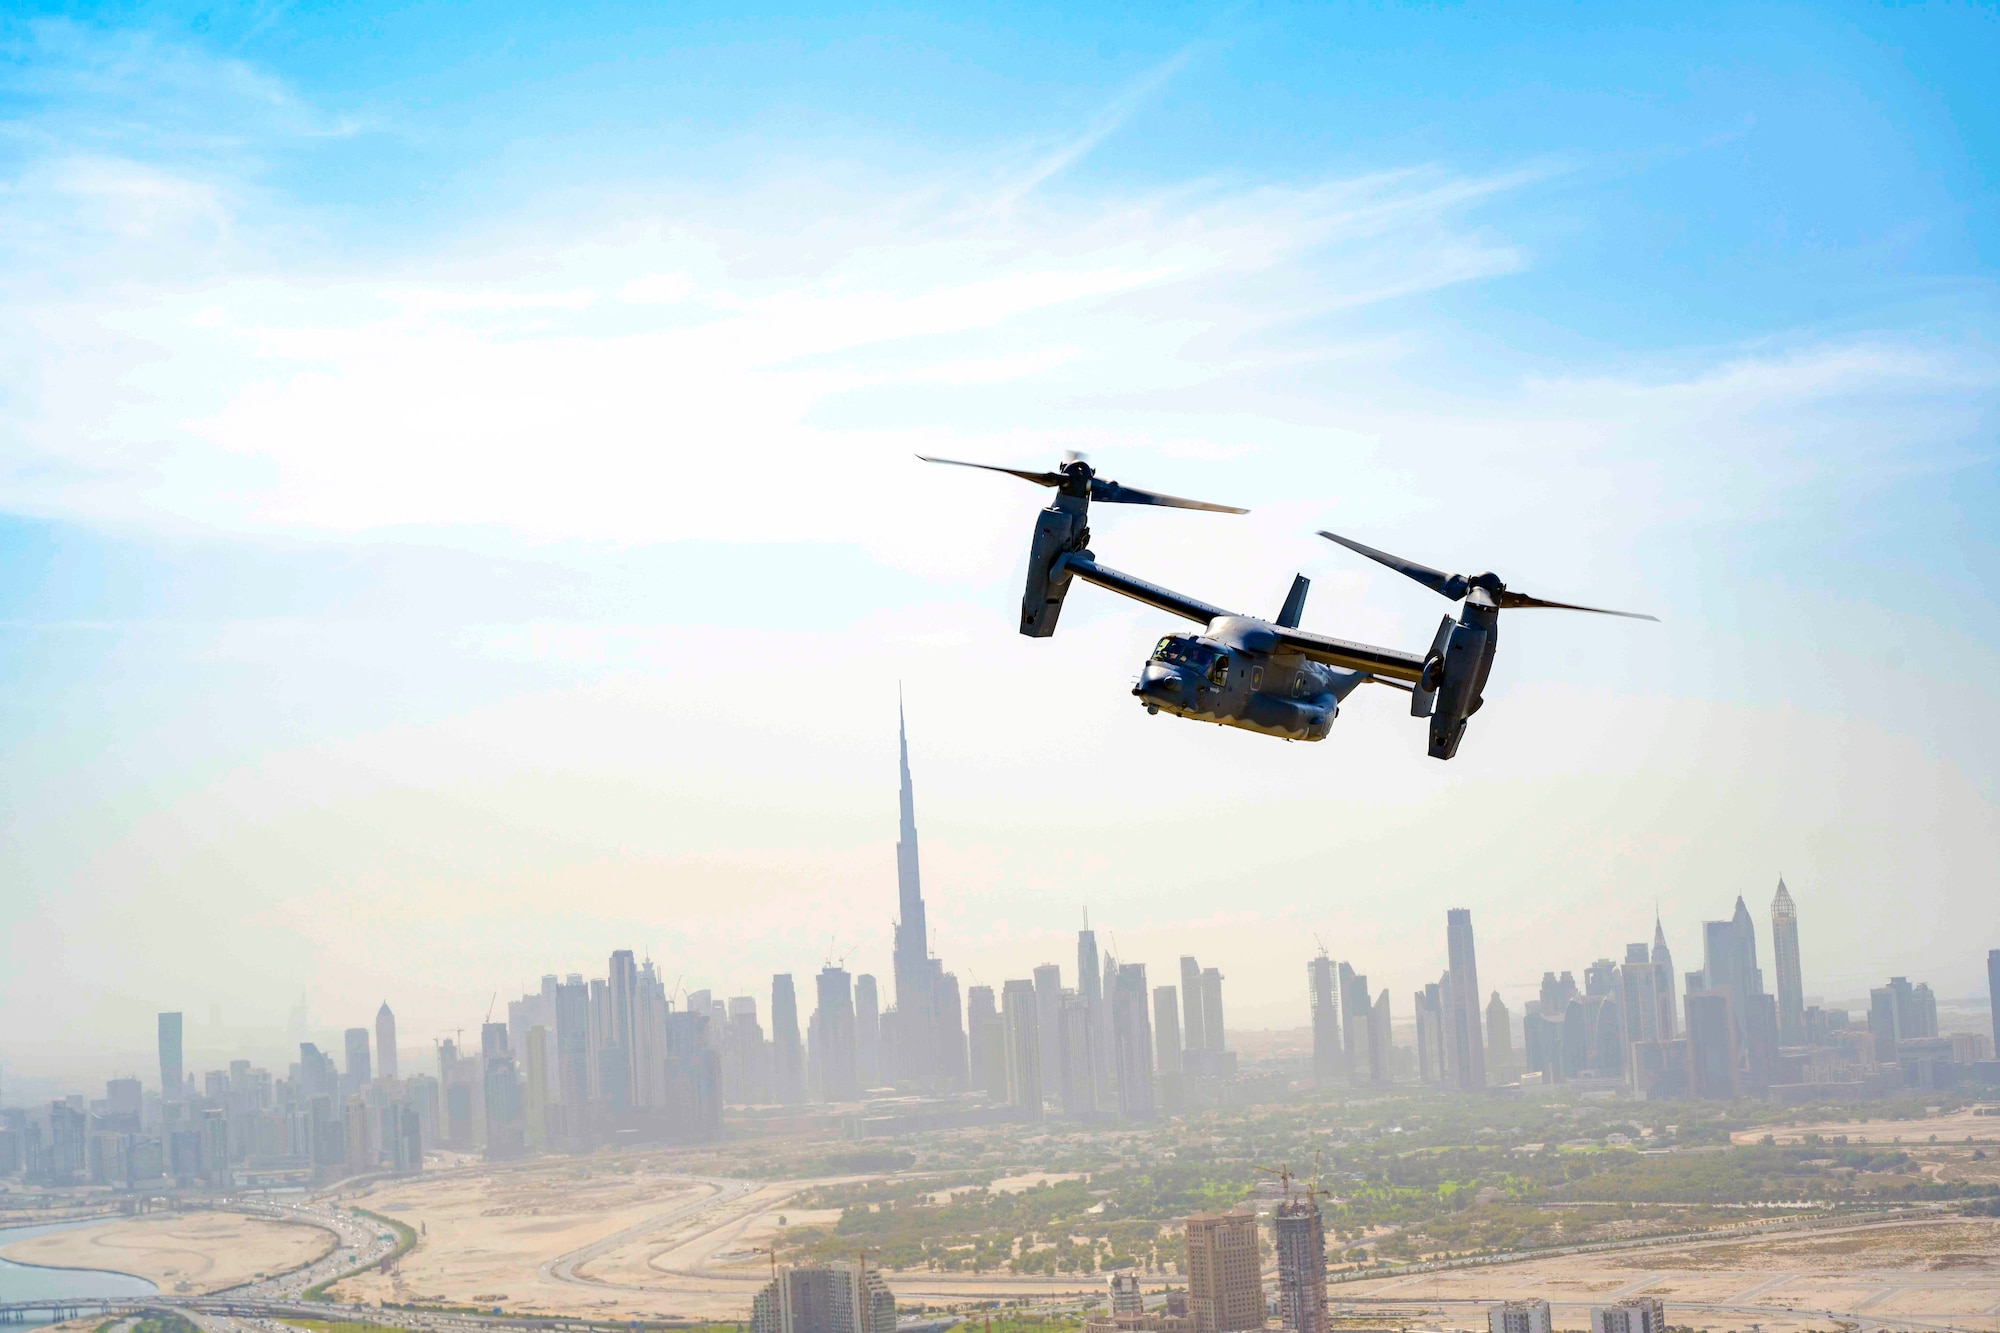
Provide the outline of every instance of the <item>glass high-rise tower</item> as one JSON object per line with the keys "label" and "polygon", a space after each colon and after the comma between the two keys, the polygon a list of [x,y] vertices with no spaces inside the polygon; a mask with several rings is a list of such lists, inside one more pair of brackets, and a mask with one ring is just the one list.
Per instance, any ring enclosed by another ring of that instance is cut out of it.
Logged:
{"label": "glass high-rise tower", "polygon": [[178,1012],[158,1014],[158,1048],[162,1093],[164,1100],[177,1101],[182,1097],[184,1076],[183,1061],[183,1015]]}
{"label": "glass high-rise tower", "polygon": [[1804,1009],[1796,907],[1781,877],[1772,905],[1773,947],[1775,957],[1778,1019],[1781,1041],[1793,1045],[1803,1042]]}
{"label": "glass high-rise tower", "polygon": [[1486,1087],[1483,1028],[1472,926],[1469,909],[1448,909],[1448,959],[1452,1012],[1445,1015],[1445,1040],[1451,1044],[1451,1066],[1461,1090],[1476,1091]]}

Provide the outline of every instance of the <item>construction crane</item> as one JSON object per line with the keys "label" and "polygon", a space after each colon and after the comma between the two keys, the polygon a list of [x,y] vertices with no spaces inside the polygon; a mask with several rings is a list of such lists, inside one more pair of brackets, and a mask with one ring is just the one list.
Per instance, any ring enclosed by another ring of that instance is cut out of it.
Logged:
{"label": "construction crane", "polygon": [[1294,1178],[1290,1172],[1288,1166],[1272,1167],[1261,1164],[1253,1164],[1254,1169],[1279,1180],[1284,1198],[1288,1203],[1292,1196],[1292,1182]]}
{"label": "construction crane", "polygon": [[1288,1166],[1272,1167],[1260,1164],[1252,1164],[1255,1169],[1279,1180],[1285,1201],[1289,1203],[1298,1198],[1332,1197],[1320,1187],[1320,1153],[1316,1149],[1313,1174],[1309,1184],[1303,1189],[1294,1188],[1294,1183],[1297,1179],[1289,1170]]}

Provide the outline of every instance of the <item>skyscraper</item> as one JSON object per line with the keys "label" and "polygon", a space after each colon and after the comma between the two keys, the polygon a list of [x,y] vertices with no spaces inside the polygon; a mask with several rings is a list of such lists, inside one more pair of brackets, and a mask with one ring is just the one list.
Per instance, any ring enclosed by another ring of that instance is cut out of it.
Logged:
{"label": "skyscraper", "polygon": [[967,1055],[960,987],[956,973],[942,970],[934,959],[932,965],[939,968],[937,979],[938,1026],[941,1076],[947,1086],[955,1088],[964,1086],[967,1075]]}
{"label": "skyscraper", "polygon": [[1367,978],[1355,972],[1347,962],[1340,962],[1338,966],[1340,985],[1340,1004],[1343,1026],[1343,1048],[1346,1077],[1350,1083],[1360,1082],[1366,1075],[1368,1064],[1369,1031],[1368,1020],[1369,996]]}
{"label": "skyscraper", "polygon": [[1094,932],[1090,927],[1086,908],[1082,927],[1078,935],[1078,990],[1086,1005],[1091,1025],[1092,1074],[1096,1082],[1095,1096],[1098,1103],[1108,1105],[1116,1098],[1110,1068],[1110,1050],[1106,1037],[1108,1030],[1105,978]]}
{"label": "skyscraper", "polygon": [[1936,1003],[1928,983],[1919,983],[1914,986],[1904,977],[1891,977],[1887,990],[1893,1005],[1896,1040],[1907,1040],[1937,1036]]}
{"label": "skyscraper", "polygon": [[1308,967],[1313,1045],[1313,1072],[1317,1081],[1330,1080],[1340,1067],[1342,1056],[1338,1005],[1336,999],[1336,968],[1323,949],[1318,956],[1310,960]]}
{"label": "skyscraper", "polygon": [[526,1095],[524,1111],[524,1131],[526,1148],[541,1152],[551,1146],[550,1118],[549,1031],[538,1025],[529,1028],[525,1035]]}
{"label": "skyscraper", "polygon": [[1043,1074],[1043,1090],[1045,1098],[1059,1092],[1062,1063],[1062,990],[1059,965],[1045,964],[1035,968],[1033,973],[1038,1039],[1040,1045],[1039,1064]]}
{"label": "skyscraper", "polygon": [[989,1054],[987,1047],[991,1026],[998,1018],[993,989],[989,986],[975,984],[966,993],[966,1016],[969,1051],[969,1086],[975,1090],[984,1091],[995,1097],[1005,1096],[1005,1089],[991,1086],[988,1077]]}
{"label": "skyscraper", "polygon": [[1149,992],[1144,964],[1121,963],[1116,970],[1112,997],[1118,1107],[1121,1117],[1133,1120],[1149,1119],[1154,1115],[1152,1034],[1149,1012]]}
{"label": "skyscraper", "polygon": [[1738,1026],[1734,1018],[1731,995],[1725,990],[1692,991],[1686,998],[1689,1051],[1694,1096],[1703,1099],[1733,1100],[1741,1094],[1742,1087],[1739,1069]]}
{"label": "skyscraper", "polygon": [[844,968],[828,963],[817,976],[817,1004],[814,1021],[819,1047],[823,1099],[832,1102],[855,1100],[860,1095],[855,1048],[855,1022],[851,977]]}
{"label": "skyscraper", "polygon": [[1789,1045],[1800,1044],[1804,1039],[1804,1008],[1796,907],[1781,876],[1772,904],[1773,947],[1776,972],[1778,1026],[1782,1042]]}
{"label": "skyscraper", "polygon": [[1183,1040],[1185,1049],[1192,1051],[1209,1049],[1203,1013],[1202,970],[1194,956],[1182,956],[1180,960],[1180,987],[1183,1010]]}
{"label": "skyscraper", "polygon": [[806,1098],[805,1054],[799,1028],[797,999],[793,977],[788,972],[772,975],[772,1029],[774,1094],[781,1104],[797,1104]]}
{"label": "skyscraper", "polygon": [[1385,1086],[1393,1081],[1390,992],[1385,988],[1379,992],[1369,1010],[1369,1063],[1371,1082]]}
{"label": "skyscraper", "polygon": [[1274,1211],[1273,1228],[1279,1280],[1280,1316],[1283,1327],[1293,1333],[1326,1333],[1329,1328],[1326,1291],[1326,1262],[1323,1221],[1317,1197],[1309,1192],[1286,1197]]}
{"label": "skyscraper", "polygon": [[1702,973],[1704,990],[1728,994],[1737,1030],[1739,1048],[1748,1038],[1747,1018],[1749,997],[1762,993],[1762,978],[1755,959],[1754,928],[1740,895],[1731,920],[1703,922],[1704,963]]}
{"label": "skyscraper", "polygon": [[1097,1107],[1108,1110],[1115,1108],[1118,1101],[1114,994],[1118,969],[1117,961],[1107,949],[1102,955],[1100,973],[1102,980],[1103,998],[1094,1011],[1093,1051],[1096,1057],[1094,1071],[1097,1081]]}
{"label": "skyscraper", "polygon": [[1657,974],[1644,943],[1633,943],[1627,945],[1625,961],[1618,970],[1617,985],[1621,1007],[1626,1017],[1629,1038],[1632,1043],[1658,1040],[1658,1006],[1653,990]]}
{"label": "skyscraper", "polygon": [[350,1091],[358,1091],[372,1081],[370,1050],[370,1034],[367,1028],[356,1027],[345,1030],[344,1038],[346,1062],[346,1078]]}
{"label": "skyscraper", "polygon": [[158,1014],[158,1049],[162,1095],[167,1101],[179,1101],[182,1095],[184,1078],[183,1055],[183,1015],[178,1012]]}
{"label": "skyscraper", "polygon": [[914,794],[908,754],[907,731],[899,701],[899,840],[897,846],[899,913],[894,929],[893,967],[896,990],[896,1037],[899,1047],[892,1059],[899,1074],[920,1080],[941,1081],[947,1073],[939,1030],[939,965],[930,956],[926,909],[921,890],[917,831],[914,818]]}
{"label": "skyscraper", "polygon": [[1451,1063],[1457,1085],[1461,1090],[1478,1091],[1486,1086],[1484,1048],[1472,924],[1468,909],[1448,909],[1448,956],[1451,1012],[1446,1015],[1446,1038],[1451,1044]]}
{"label": "skyscraper", "polygon": [[481,1025],[481,1056],[483,1099],[486,1133],[486,1155],[489,1160],[516,1158],[525,1149],[525,1129],[519,1071],[512,1052],[508,1027],[504,1022],[488,1022]]}
{"label": "skyscraper", "polygon": [[1218,968],[1209,967],[1201,970],[1201,1009],[1203,1028],[1203,1049],[1212,1052],[1222,1052],[1228,1050],[1221,984],[1224,979]]}
{"label": "skyscraper", "polygon": [[1657,1039],[1663,1042],[1673,1040],[1678,1036],[1679,1028],[1676,1003],[1677,985],[1671,954],[1664,935],[1663,927],[1656,912],[1656,927],[1651,956],[1655,971],[1653,986],[1656,1003],[1656,1025]]}
{"label": "skyscraper", "polygon": [[556,989],[555,1014],[556,1075],[554,1092],[561,1105],[563,1137],[574,1147],[581,1147],[589,1125],[588,1107],[591,1081],[589,990],[581,974],[570,974]]}
{"label": "skyscraper", "polygon": [[1153,991],[1153,1015],[1157,1069],[1162,1073],[1178,1073],[1182,1069],[1178,995],[1174,986],[1156,986]]}
{"label": "skyscraper", "polygon": [[1088,925],[1087,908],[1084,914],[1084,923],[1077,936],[1078,990],[1085,1000],[1094,1007],[1102,998],[1103,990],[1099,955],[1094,932]]}
{"label": "skyscraper", "polygon": [[1867,1026],[1873,1040],[1875,1057],[1878,1063],[1894,1064],[1897,1058],[1896,1043],[1911,1034],[1899,1030],[1899,1015],[1894,991],[1888,987],[1871,988]]}
{"label": "skyscraper", "polygon": [[1007,1099],[1010,1105],[1024,1112],[1030,1120],[1042,1118],[1043,1092],[1040,1061],[1041,1045],[1034,982],[1024,979],[1004,981],[1001,999],[1002,1037],[1006,1057]]}
{"label": "skyscraper", "polygon": [[1184,1269],[1188,1276],[1188,1312],[1194,1323],[1194,1333],[1226,1333],[1263,1327],[1264,1307],[1261,1283],[1257,1219],[1253,1212],[1236,1211],[1227,1213],[1191,1215],[1185,1223],[1187,1253]]}
{"label": "skyscraper", "polygon": [[606,1002],[608,1009],[604,1034],[605,1063],[616,1068],[606,1086],[606,1098],[619,1112],[639,1104],[639,1076],[635,1026],[637,1003],[638,971],[634,951],[618,950],[611,954],[608,965]]}
{"label": "skyscraper", "polygon": [[1441,1083],[1449,1079],[1448,1043],[1444,1041],[1445,1015],[1449,1008],[1444,998],[1449,989],[1449,973],[1437,983],[1431,983],[1413,994],[1416,1044],[1419,1079],[1426,1083]]}
{"label": "skyscraper", "polygon": [[375,1022],[376,1052],[380,1078],[393,1081],[399,1078],[395,1018],[385,999],[378,1011]]}
{"label": "skyscraper", "polygon": [[1072,1119],[1087,1120],[1094,1117],[1098,1109],[1096,1069],[1102,1058],[1096,1048],[1096,1027],[1094,1011],[1081,994],[1075,991],[1064,991],[1062,1008],[1062,1065],[1060,1083],[1060,1093],[1064,1114]]}
{"label": "skyscraper", "polygon": [[1502,1068],[1512,1067],[1514,1063],[1511,1035],[1512,1031],[1511,1016],[1496,989],[1492,994],[1486,1009],[1487,1050],[1494,1064]]}
{"label": "skyscraper", "polygon": [[854,1006],[855,1012],[857,1077],[862,1088],[880,1087],[883,1080],[880,1007],[876,980],[872,974],[860,974],[854,978]]}
{"label": "skyscraper", "polygon": [[2000,949],[1991,949],[1987,957],[1987,969],[1989,985],[1989,1003],[1993,1029],[1995,1055],[2000,1058]]}

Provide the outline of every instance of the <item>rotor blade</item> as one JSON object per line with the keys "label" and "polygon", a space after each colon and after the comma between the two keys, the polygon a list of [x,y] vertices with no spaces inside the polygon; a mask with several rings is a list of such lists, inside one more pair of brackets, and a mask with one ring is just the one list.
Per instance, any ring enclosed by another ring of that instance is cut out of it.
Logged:
{"label": "rotor blade", "polygon": [[1182,498],[1122,485],[1116,482],[1093,478],[1091,485],[1091,498],[1097,502],[1139,504],[1237,514],[1248,513],[1246,509]]}
{"label": "rotor blade", "polygon": [[1470,585],[1462,575],[1448,575],[1431,568],[1387,553],[1322,529],[1318,535],[1376,561],[1410,578],[1452,600],[1464,598]]}
{"label": "rotor blade", "polygon": [[1496,597],[1501,608],[1534,608],[1565,609],[1644,620],[1659,623],[1658,617],[1648,614],[1627,612],[1545,600],[1510,591],[1504,591]]}
{"label": "rotor blade", "polygon": [[953,465],[1005,473],[1045,487],[1058,487],[1066,480],[1061,474],[1050,472],[1037,472],[932,456],[916,455],[920,460],[935,463]]}

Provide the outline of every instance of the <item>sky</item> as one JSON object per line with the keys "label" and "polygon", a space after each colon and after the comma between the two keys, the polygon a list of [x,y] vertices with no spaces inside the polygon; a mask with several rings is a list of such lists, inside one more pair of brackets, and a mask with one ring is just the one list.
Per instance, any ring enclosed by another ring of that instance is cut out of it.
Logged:
{"label": "sky", "polygon": [[[192,1061],[283,1055],[295,1009],[320,1036],[395,1007],[407,1048],[476,1024],[490,1004],[633,947],[684,989],[761,997],[774,971],[890,971],[898,694],[907,710],[933,945],[966,986],[1066,965],[1085,909],[1106,944],[1170,982],[1183,952],[1223,971],[1232,1026],[1303,1024],[1306,960],[1323,946],[1407,1006],[1444,967],[1446,908],[1473,910],[1483,984],[1511,1002],[1664,926],[1681,969],[1699,967],[1699,923],[1749,902],[1769,975],[1768,904],[1781,874],[1798,902],[1807,994],[1852,1002],[1894,972],[1969,998],[2000,935],[2000,617],[1989,573],[2000,550],[2000,18],[1991,6],[966,5],[950,7],[30,4],[0,15],[0,994],[0,1094],[149,1067],[154,1012],[186,1010]],[[1073,592],[1053,640],[1014,633],[1028,535],[1045,494],[1000,476],[921,465],[918,452],[1040,468],[1073,448],[1117,480],[1251,508],[1248,516],[1096,508],[1099,559],[1236,610],[1273,615],[1295,571],[1312,579],[1306,628],[1419,650],[1448,604],[1312,535],[1319,527],[1546,597],[1651,612],[1661,624],[1513,611],[1486,704],[1451,763],[1431,761],[1399,694],[1364,688],[1313,746],[1144,714],[1127,690],[1168,617],[1090,587]]]}

